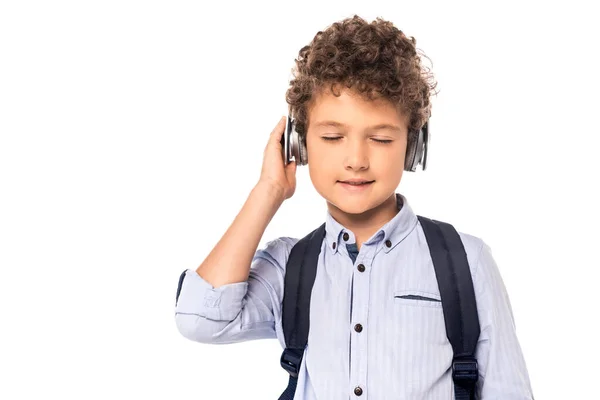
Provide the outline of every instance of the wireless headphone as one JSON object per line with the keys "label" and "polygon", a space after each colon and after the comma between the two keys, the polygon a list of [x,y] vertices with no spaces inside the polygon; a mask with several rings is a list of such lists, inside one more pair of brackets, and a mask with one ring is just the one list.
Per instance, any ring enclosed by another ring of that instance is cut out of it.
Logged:
{"label": "wireless headphone", "polygon": [[[285,165],[289,164],[293,158],[296,162],[298,166],[305,165],[308,163],[307,151],[305,142],[300,137],[295,128],[295,120],[288,114],[286,128],[284,134],[281,139],[282,151]],[[429,121],[426,122],[420,130],[415,145],[407,148],[405,160],[404,170],[412,172],[415,172],[418,165],[421,164],[423,172],[426,169],[427,155],[429,140],[429,128],[428,130]]]}

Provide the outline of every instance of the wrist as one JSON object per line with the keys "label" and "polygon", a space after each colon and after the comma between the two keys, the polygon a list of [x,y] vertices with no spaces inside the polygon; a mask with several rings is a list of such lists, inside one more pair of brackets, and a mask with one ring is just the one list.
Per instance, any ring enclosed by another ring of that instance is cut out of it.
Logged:
{"label": "wrist", "polygon": [[263,181],[259,181],[255,186],[253,190],[264,194],[267,196],[280,202],[282,202],[285,200],[283,188],[277,186],[268,182]]}

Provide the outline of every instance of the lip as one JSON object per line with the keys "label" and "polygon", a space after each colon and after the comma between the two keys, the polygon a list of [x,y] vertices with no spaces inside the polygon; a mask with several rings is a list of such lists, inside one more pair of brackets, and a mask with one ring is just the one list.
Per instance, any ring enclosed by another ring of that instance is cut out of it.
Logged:
{"label": "lip", "polygon": [[351,179],[343,181],[338,181],[344,183],[348,182],[355,183],[362,182],[366,182],[370,183],[374,181],[371,180],[361,179]]}
{"label": "lip", "polygon": [[372,181],[366,184],[360,185],[353,185],[346,183],[342,181],[338,181],[341,185],[346,191],[354,193],[357,192],[361,192],[370,188],[374,181]]}

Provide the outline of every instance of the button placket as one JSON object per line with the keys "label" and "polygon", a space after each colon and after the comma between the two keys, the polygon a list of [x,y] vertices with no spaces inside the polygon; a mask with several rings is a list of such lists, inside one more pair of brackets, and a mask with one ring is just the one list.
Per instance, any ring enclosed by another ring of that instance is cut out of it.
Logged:
{"label": "button placket", "polygon": [[359,262],[356,267],[358,271],[353,279],[352,292],[352,320],[354,324],[350,326],[353,331],[351,339],[351,381],[355,384],[354,395],[359,396],[364,395],[364,390],[359,384],[366,382],[367,366],[367,339],[368,331],[366,325],[368,318],[368,304],[370,296],[370,274],[363,274],[366,270],[366,266],[373,261],[370,258],[372,253],[376,249],[366,246],[361,254]]}

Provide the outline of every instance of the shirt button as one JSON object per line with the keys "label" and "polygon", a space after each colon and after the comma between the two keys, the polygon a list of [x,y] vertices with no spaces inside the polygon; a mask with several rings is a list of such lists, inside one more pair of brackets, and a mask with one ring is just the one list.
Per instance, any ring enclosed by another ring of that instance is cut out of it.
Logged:
{"label": "shirt button", "polygon": [[360,272],[364,272],[365,270],[365,266],[363,264],[359,264],[357,267],[358,271]]}
{"label": "shirt button", "polygon": [[336,243],[335,241],[332,245],[332,248],[335,249],[336,247]]}
{"label": "shirt button", "polygon": [[362,395],[363,391],[361,387],[357,386],[354,390],[355,395],[359,396]]}
{"label": "shirt button", "polygon": [[349,237],[348,233],[345,232],[343,235],[343,238],[346,242],[349,238]]}
{"label": "shirt button", "polygon": [[354,328],[356,332],[360,332],[359,333],[363,330],[363,328],[361,324],[356,324]]}
{"label": "shirt button", "polygon": [[390,240],[386,240],[385,244],[388,248],[391,247],[392,244]]}

